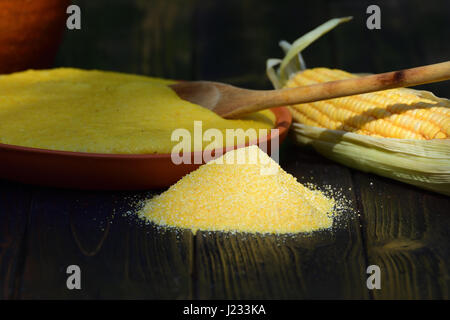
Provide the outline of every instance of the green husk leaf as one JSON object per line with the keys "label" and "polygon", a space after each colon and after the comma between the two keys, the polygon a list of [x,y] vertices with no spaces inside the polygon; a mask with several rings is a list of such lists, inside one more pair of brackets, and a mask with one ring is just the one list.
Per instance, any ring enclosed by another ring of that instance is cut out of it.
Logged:
{"label": "green husk leaf", "polygon": [[294,123],[292,128],[298,143],[311,146],[322,155],[342,164],[365,172],[369,172],[397,180],[450,196],[450,139],[419,140],[383,138],[374,137],[348,132],[315,127],[298,123]]}
{"label": "green husk leaf", "polygon": [[311,31],[294,41],[289,49],[286,54],[282,61],[279,69],[279,73],[280,81],[284,84],[288,80],[289,76],[291,70],[287,68],[292,59],[296,57],[303,50],[316,40],[340,24],[348,21],[352,19],[352,17],[345,17],[341,18],[335,18],[330,20]]}
{"label": "green husk leaf", "polygon": [[279,78],[275,70],[275,66],[281,63],[281,60],[279,59],[271,58],[273,59],[268,59],[266,62],[266,73],[269,79],[272,83],[275,88],[278,89],[282,88],[283,85],[280,83]]}
{"label": "green husk leaf", "polygon": [[[299,70],[304,70],[306,69],[306,65],[300,51],[295,56],[295,58],[291,59],[286,66],[285,71],[286,74],[293,74],[297,72]],[[279,42],[279,45],[286,55],[291,49],[292,45],[286,41],[283,40]]]}
{"label": "green husk leaf", "polygon": [[[266,63],[266,73],[275,88],[279,89],[283,87],[291,75],[296,73],[299,71],[306,69],[306,65],[300,51],[303,50],[316,40],[326,33],[334,28],[341,23],[346,22],[352,19],[352,17],[344,17],[342,18],[335,18],[330,20],[296,40],[291,44],[284,40],[280,41],[279,44],[286,55],[283,59],[268,59]],[[280,68],[276,69],[279,64]]]}

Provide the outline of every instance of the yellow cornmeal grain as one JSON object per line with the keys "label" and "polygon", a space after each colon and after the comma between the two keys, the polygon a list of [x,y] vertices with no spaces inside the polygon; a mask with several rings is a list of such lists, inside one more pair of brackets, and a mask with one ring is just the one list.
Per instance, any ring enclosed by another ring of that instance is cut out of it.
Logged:
{"label": "yellow cornmeal grain", "polygon": [[[199,230],[222,231],[233,231],[255,233],[291,233],[308,232],[331,227],[333,221],[332,212],[334,205],[334,200],[326,197],[320,191],[308,189],[297,181],[294,177],[281,169],[278,164],[256,146],[251,146],[226,153],[223,157],[210,162],[187,175],[162,194],[147,201],[138,215],[159,225],[190,229],[195,233]],[[271,167],[274,174],[263,174],[271,171],[260,171]],[[235,160],[243,157],[247,161],[243,164]],[[256,156],[257,161],[250,161]]]}
{"label": "yellow cornmeal grain", "polygon": [[[100,153],[146,154],[157,153],[170,153],[176,142],[171,142],[171,135],[174,129],[187,128],[192,134],[195,120],[202,120],[204,132],[209,128],[216,128],[220,130],[239,128],[271,129],[274,123],[274,115],[269,111],[260,112],[239,120],[225,120],[208,110],[180,99],[167,85],[174,81],[120,73],[100,71],[90,71],[67,68],[36,71],[32,70],[0,76],[0,143],[55,150]],[[210,143],[202,143],[204,147]]]}

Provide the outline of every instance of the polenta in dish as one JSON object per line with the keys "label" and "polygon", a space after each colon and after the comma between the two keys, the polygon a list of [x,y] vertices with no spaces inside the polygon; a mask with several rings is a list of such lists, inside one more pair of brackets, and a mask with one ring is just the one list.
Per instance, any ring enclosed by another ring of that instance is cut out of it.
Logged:
{"label": "polenta in dish", "polygon": [[[225,133],[226,129],[264,129],[270,130],[274,126],[275,116],[268,110],[256,113],[239,120],[225,120],[211,111],[181,99],[167,86],[175,81],[135,75],[93,70],[91,71],[68,68],[37,71],[33,70],[0,76],[0,143],[11,145],[63,151],[116,154],[169,154],[178,141],[171,141],[171,134],[175,129],[184,128],[193,133],[194,121],[202,121],[202,129],[216,128]],[[203,148],[210,143],[203,142]]]}

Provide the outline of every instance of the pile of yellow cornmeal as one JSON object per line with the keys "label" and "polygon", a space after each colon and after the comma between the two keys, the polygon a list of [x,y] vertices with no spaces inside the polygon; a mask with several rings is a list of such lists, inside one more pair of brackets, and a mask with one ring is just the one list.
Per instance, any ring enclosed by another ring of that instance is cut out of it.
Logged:
{"label": "pile of yellow cornmeal", "polygon": [[331,228],[333,224],[335,202],[333,198],[329,198],[318,190],[312,190],[299,183],[296,178],[286,172],[265,153],[256,146],[252,146],[230,151],[224,155],[201,166],[196,170],[185,176],[163,193],[147,201],[138,214],[146,220],[165,227],[175,227],[185,229],[190,229],[195,233],[199,230],[236,232],[286,234],[292,233],[307,232]]}
{"label": "pile of yellow cornmeal", "polygon": [[[239,120],[225,120],[214,113],[199,106],[180,99],[173,90],[167,86],[175,81],[135,75],[101,71],[91,71],[68,68],[36,71],[32,70],[0,76],[0,143],[21,146],[55,150],[97,153],[137,154],[170,153],[177,141],[171,141],[171,134],[175,129],[184,128],[193,133],[194,121],[201,120],[203,132],[212,127],[218,129],[225,133],[225,129],[269,129],[274,127],[274,115],[269,111],[258,112]],[[203,141],[203,147],[209,143]]]}

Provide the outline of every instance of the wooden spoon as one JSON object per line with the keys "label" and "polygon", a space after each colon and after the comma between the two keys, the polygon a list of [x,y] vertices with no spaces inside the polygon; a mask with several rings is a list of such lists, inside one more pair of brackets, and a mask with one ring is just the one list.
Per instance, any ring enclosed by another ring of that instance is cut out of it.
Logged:
{"label": "wooden spoon", "polygon": [[317,101],[395,88],[413,86],[426,83],[443,81],[450,79],[450,61],[441,63],[397,71],[317,84],[306,86],[276,90],[249,90],[222,83],[206,81],[181,82],[169,86],[176,92],[180,98],[209,109],[225,118],[236,118],[245,114],[269,108]]}

